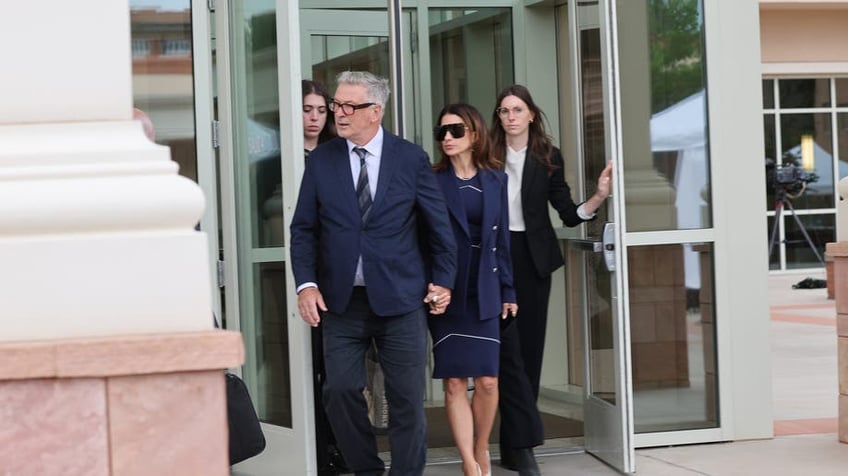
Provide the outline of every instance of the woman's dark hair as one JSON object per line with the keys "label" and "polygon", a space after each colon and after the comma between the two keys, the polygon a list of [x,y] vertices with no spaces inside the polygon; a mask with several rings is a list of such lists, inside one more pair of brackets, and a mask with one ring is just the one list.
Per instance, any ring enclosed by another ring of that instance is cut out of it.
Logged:
{"label": "woman's dark hair", "polygon": [[535,119],[529,124],[528,151],[528,156],[542,163],[547,169],[549,174],[553,172],[555,167],[550,159],[553,153],[553,144],[545,129],[544,123],[547,122],[544,112],[536,105],[528,89],[522,85],[514,84],[506,88],[498,95],[492,117],[491,139],[492,145],[492,154],[499,163],[505,163],[506,153],[506,134],[503,128],[497,111],[501,106],[502,101],[508,96],[514,96],[522,100],[533,114]]}
{"label": "woman's dark hair", "polygon": [[327,120],[319,135],[318,142],[320,144],[337,136],[334,123],[334,115],[329,111],[330,95],[328,89],[321,83],[316,81],[303,79],[302,82],[302,100],[309,94],[315,94],[324,98],[325,105],[327,108]]}
{"label": "woman's dark hair", "polygon": [[[473,137],[471,143],[472,161],[478,169],[501,169],[502,165],[492,155],[489,134],[486,125],[485,120],[482,115],[477,109],[470,105],[465,103],[454,103],[446,106],[442,109],[437,118],[437,125],[441,123],[441,120],[445,115],[452,114],[460,117],[467,127],[466,133],[473,133],[475,137]],[[450,164],[450,160],[440,147],[441,157],[433,168],[437,171],[447,168]]]}

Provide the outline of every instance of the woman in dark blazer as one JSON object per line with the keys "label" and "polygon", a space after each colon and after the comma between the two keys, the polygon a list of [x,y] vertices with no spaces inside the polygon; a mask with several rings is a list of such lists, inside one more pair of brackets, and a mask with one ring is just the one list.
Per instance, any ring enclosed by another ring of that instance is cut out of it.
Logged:
{"label": "woman in dark blazer", "polygon": [[[433,341],[434,365],[433,377],[444,379],[447,418],[463,462],[465,476],[491,475],[491,467],[488,446],[498,401],[498,383],[500,318],[517,313],[512,277],[507,209],[507,178],[490,154],[488,133],[482,115],[472,106],[465,104],[451,104],[442,109],[434,134],[441,150],[441,158],[434,167],[447,204],[457,247],[457,276],[450,303],[443,315],[429,317],[429,325]],[[471,402],[467,398],[467,378],[474,378],[475,388]]]}
{"label": "woman in dark blazer", "polygon": [[601,172],[596,193],[579,205],[572,200],[569,187],[564,178],[564,163],[560,151],[553,145],[544,128],[544,113],[535,103],[526,87],[512,84],[498,96],[492,119],[492,153],[496,160],[503,164],[508,177],[509,224],[517,301],[521,311],[521,319],[511,318],[503,323],[501,357],[501,427],[500,432],[501,464],[527,475],[539,474],[531,448],[542,443],[542,427],[536,404],[538,397],[552,273],[564,263],[549,213],[548,203],[554,208],[565,225],[572,227],[592,218],[610,192],[612,168],[610,164]]}

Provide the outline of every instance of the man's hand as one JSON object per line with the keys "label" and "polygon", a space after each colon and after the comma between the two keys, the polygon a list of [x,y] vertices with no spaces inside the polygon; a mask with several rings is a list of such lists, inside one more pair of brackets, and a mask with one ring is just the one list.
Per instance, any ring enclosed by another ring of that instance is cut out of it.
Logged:
{"label": "man's hand", "polygon": [[450,302],[451,296],[451,290],[431,283],[428,286],[428,291],[423,301],[428,304],[430,314],[443,314]]}
{"label": "man's hand", "polygon": [[510,303],[504,302],[502,304],[502,308],[501,319],[505,319],[511,315],[514,317],[517,317],[518,307],[516,303]]}
{"label": "man's hand", "polygon": [[301,290],[298,296],[298,309],[302,319],[312,327],[317,327],[321,319],[319,311],[327,312],[327,308],[324,302],[323,297],[319,290],[315,287],[308,287]]}

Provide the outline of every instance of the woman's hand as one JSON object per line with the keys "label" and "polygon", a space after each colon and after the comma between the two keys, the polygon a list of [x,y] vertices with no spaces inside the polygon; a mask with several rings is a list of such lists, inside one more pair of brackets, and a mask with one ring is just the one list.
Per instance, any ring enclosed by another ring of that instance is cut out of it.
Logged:
{"label": "woman's hand", "polygon": [[429,283],[427,293],[423,301],[429,306],[429,313],[435,315],[444,313],[450,301],[451,295],[451,290],[440,286]]}
{"label": "woman's hand", "polygon": [[502,313],[501,315],[502,319],[506,319],[510,314],[514,317],[517,317],[518,307],[516,303],[502,303]]}
{"label": "woman's hand", "polygon": [[595,194],[600,200],[604,200],[609,196],[611,191],[612,177],[612,161],[608,161],[606,166],[599,175],[597,183],[597,189]]}
{"label": "woman's hand", "polygon": [[594,214],[600,208],[604,201],[611,194],[612,178],[612,161],[608,161],[606,167],[601,172],[598,178],[596,191],[583,205],[585,213]]}

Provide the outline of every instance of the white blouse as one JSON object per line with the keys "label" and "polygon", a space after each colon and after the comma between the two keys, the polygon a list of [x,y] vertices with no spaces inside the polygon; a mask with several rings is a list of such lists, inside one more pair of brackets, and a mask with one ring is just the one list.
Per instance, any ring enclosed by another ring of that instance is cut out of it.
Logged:
{"label": "white blouse", "polygon": [[524,164],[525,165],[527,146],[516,152],[508,146],[506,148],[506,159],[505,170],[508,176],[508,198],[509,230],[522,232],[526,230],[522,207],[521,188]]}

